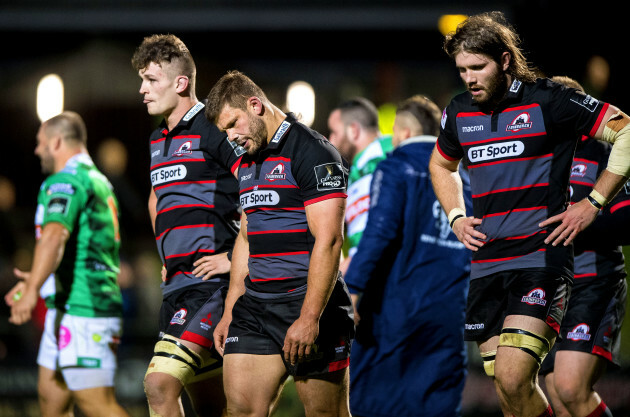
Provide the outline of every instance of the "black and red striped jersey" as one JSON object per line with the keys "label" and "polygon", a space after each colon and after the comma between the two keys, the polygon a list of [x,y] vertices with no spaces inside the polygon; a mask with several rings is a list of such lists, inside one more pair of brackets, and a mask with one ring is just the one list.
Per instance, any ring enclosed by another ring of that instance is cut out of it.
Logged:
{"label": "black and red striped jersey", "polygon": [[569,200],[568,189],[572,160],[580,135],[593,135],[609,105],[576,90],[546,79],[539,79],[533,83],[523,83],[517,80],[512,83],[505,97],[491,113],[483,112],[468,92],[456,96],[443,112],[440,135],[436,146],[441,155],[450,160],[462,159],[469,170],[473,201],[473,216],[483,220],[478,230],[488,236],[484,246],[473,254],[471,273],[473,279],[506,270],[533,268],[544,268],[566,276],[572,276],[572,247],[546,245],[543,241],[552,228],[541,229],[538,224],[544,220],[565,210]]}
{"label": "black and red striped jersey", "polygon": [[255,155],[244,154],[238,169],[238,178],[240,186],[240,203],[247,217],[247,236],[249,244],[249,275],[245,282],[247,288],[255,292],[281,294],[305,289],[314,238],[309,230],[305,210],[306,206],[329,198],[346,198],[347,171],[337,150],[321,135],[295,120],[294,115],[288,114],[277,130],[267,146]]}
{"label": "black and red striped jersey", "polygon": [[[167,280],[162,284],[163,294],[191,285],[204,283],[192,274],[194,261],[206,255],[225,252],[232,249],[240,226],[240,208],[238,202],[238,184],[233,174],[244,151],[241,147],[235,147],[219,129],[207,120],[203,115],[204,102],[199,102],[189,110],[179,123],[169,132],[164,122],[150,136],[151,165],[150,169],[152,186],[157,198],[155,233],[158,250],[167,270]],[[228,280],[229,275],[215,276],[211,281]]]}
{"label": "black and red striped jersey", "polygon": [[[595,221],[575,238],[575,256],[574,279],[617,277],[625,272],[625,265],[621,245],[630,244],[630,237],[627,232],[630,228],[630,181],[618,194],[599,214]],[[572,204],[581,200],[589,194],[601,172],[605,169],[612,145],[587,137],[583,137],[577,148],[573,162],[570,179],[570,195]]]}

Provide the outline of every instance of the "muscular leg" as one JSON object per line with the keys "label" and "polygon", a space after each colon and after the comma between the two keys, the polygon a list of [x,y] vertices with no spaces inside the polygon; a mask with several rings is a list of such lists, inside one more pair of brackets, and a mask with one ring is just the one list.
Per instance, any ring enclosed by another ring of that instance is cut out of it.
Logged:
{"label": "muscular leg", "polygon": [[[159,370],[149,373],[145,376],[144,385],[151,415],[166,417],[184,417],[184,412],[181,400],[181,396],[184,386],[181,380],[173,374]],[[209,391],[201,392],[201,387],[191,386],[188,392],[194,407],[200,411],[200,416],[206,416],[221,415],[221,413],[215,414],[216,410],[222,410],[225,406],[220,379],[213,379],[220,382],[215,388],[211,386],[212,382],[208,381],[202,385]],[[210,354],[206,348],[191,342],[180,339],[173,338],[173,340],[195,353],[203,360],[207,360]],[[173,359],[169,359],[175,368],[173,372],[179,372],[187,367],[186,363]],[[174,355],[181,357],[187,356],[185,352],[177,350]],[[175,346],[167,343],[167,349]],[[218,403],[212,403],[216,397]]]}
{"label": "muscular leg", "polygon": [[317,379],[313,378],[295,378],[297,392],[304,406],[306,417],[324,416],[337,417],[350,417],[349,404],[349,375],[348,368],[345,369],[334,372]]}
{"label": "muscular leg", "polygon": [[73,391],[73,395],[81,411],[88,417],[129,417],[128,413],[118,404],[115,395],[114,387],[97,387],[77,391]]}
{"label": "muscular leg", "polygon": [[236,417],[244,416],[266,417],[268,416],[277,399],[280,387],[282,387],[287,377],[285,366],[280,355],[229,354],[224,356],[224,384],[227,401],[228,415]]}
{"label": "muscular leg", "polygon": [[223,374],[220,372],[211,377],[195,383],[187,384],[186,389],[194,409],[199,417],[220,417],[226,415],[226,401],[223,386]]}
{"label": "muscular leg", "polygon": [[43,417],[70,417],[74,416],[73,410],[72,393],[67,387],[60,373],[39,365],[38,384],[38,393],[40,409]]}
{"label": "muscular leg", "polygon": [[561,415],[586,416],[593,412],[601,402],[599,395],[594,391],[593,386],[602,374],[607,362],[601,357],[584,352],[560,350],[556,354],[553,377],[545,380],[551,382],[555,396],[551,395],[554,408],[567,410],[565,414],[557,414]]}
{"label": "muscular leg", "polygon": [[[495,364],[495,385],[500,398],[502,398],[511,414],[521,417],[535,417],[541,415],[549,406],[544,394],[538,385],[537,375],[539,368],[538,362],[529,354],[518,348],[509,346],[498,346]],[[513,315],[505,318],[504,328],[515,328],[525,330],[544,337],[551,342],[555,341],[556,333],[543,321],[529,316]]]}

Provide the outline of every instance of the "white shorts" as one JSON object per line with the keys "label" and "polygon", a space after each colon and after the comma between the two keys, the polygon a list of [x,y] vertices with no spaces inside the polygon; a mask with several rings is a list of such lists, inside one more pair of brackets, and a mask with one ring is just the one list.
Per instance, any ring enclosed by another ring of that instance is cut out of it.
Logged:
{"label": "white shorts", "polygon": [[61,372],[68,387],[72,391],[114,385],[114,377],[116,369],[116,353],[122,331],[122,319],[117,317],[94,318],[90,317],[82,317],[65,314],[59,318],[57,309],[49,309],[46,314],[45,325],[39,349],[37,361],[38,365]]}

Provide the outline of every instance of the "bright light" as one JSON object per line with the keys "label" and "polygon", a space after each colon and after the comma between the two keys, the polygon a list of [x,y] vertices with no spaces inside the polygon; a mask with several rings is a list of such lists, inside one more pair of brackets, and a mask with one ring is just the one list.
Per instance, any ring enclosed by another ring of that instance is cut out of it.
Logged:
{"label": "bright light", "polygon": [[64,93],[63,81],[57,74],[49,74],[42,78],[38,84],[37,93],[37,114],[41,122],[48,120],[50,118],[59,114],[63,111]]}
{"label": "bright light", "polygon": [[289,111],[296,114],[296,116],[300,116],[300,122],[310,127],[314,121],[315,113],[315,95],[314,90],[311,85],[303,81],[296,81],[289,86],[287,90],[286,105]]}
{"label": "bright light", "polygon": [[454,15],[442,15],[439,19],[438,24],[438,28],[440,32],[444,35],[455,31],[458,25],[464,21],[469,17],[461,14],[456,14]]}
{"label": "bright light", "polygon": [[379,129],[382,134],[393,134],[393,126],[396,114],[396,105],[392,103],[385,103],[378,107],[379,123]]}

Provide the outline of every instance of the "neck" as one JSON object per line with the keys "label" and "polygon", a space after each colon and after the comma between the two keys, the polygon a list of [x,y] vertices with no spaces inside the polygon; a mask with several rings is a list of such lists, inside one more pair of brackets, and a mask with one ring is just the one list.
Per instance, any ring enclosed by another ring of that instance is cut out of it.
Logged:
{"label": "neck", "polygon": [[273,104],[269,103],[265,105],[266,118],[265,116],[264,121],[266,126],[268,134],[267,143],[269,143],[277,130],[286,117],[286,114]]}
{"label": "neck", "polygon": [[376,133],[371,133],[367,134],[362,134],[357,141],[355,147],[356,152],[353,156],[353,159],[358,154],[361,152],[377,139],[379,135]]}
{"label": "neck", "polygon": [[194,105],[198,103],[197,97],[193,93],[193,95],[182,97],[178,102],[177,106],[169,113],[164,115],[165,120],[169,131],[173,129],[179,122],[183,117]]}

